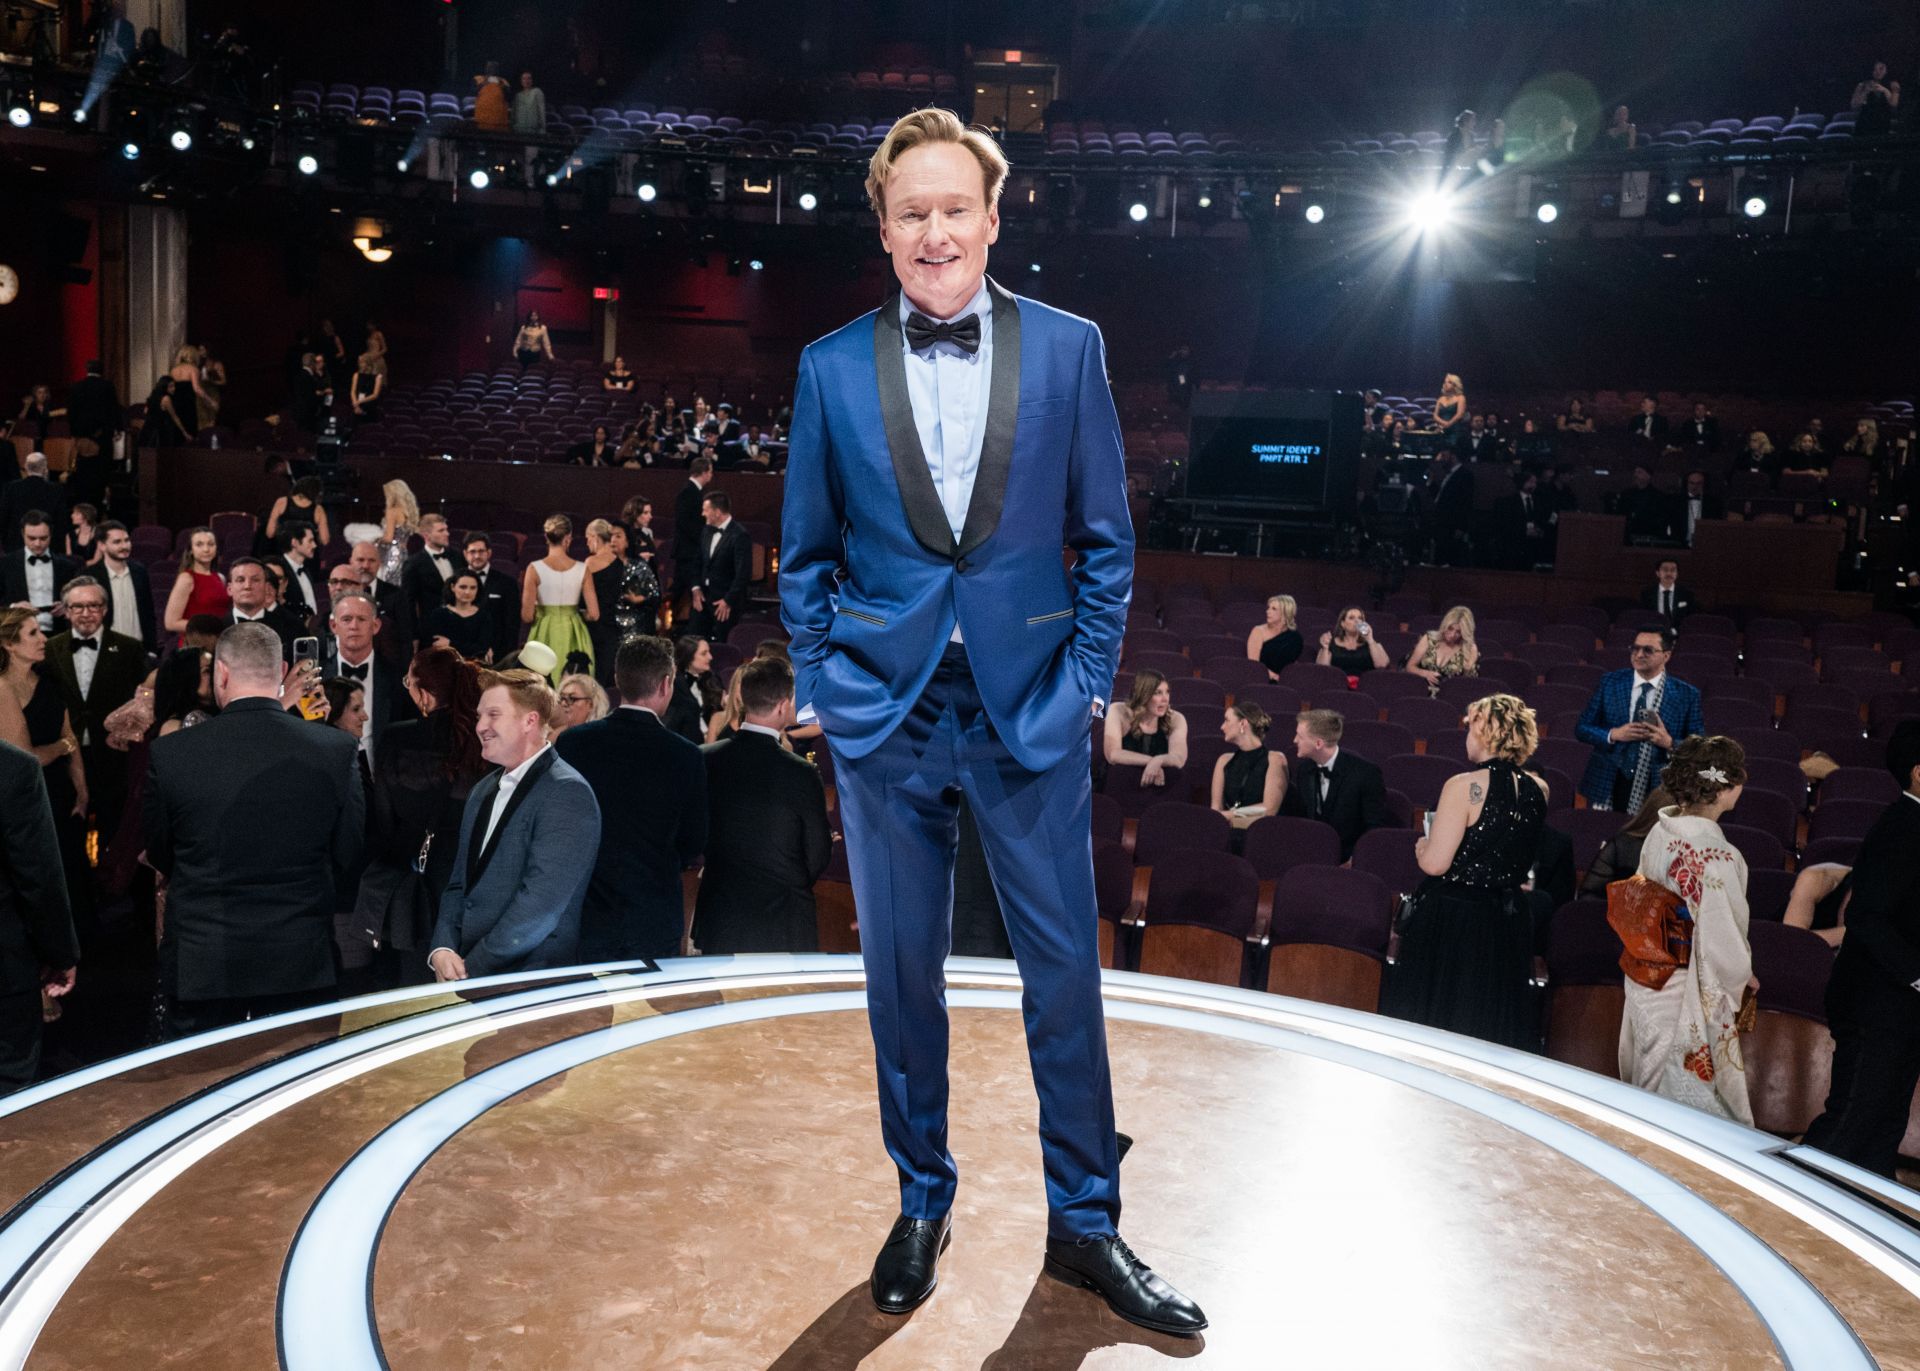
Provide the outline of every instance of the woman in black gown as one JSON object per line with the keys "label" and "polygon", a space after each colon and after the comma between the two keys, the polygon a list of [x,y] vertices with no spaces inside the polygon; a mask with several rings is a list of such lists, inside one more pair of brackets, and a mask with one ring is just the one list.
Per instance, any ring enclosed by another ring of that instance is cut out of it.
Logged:
{"label": "woman in black gown", "polygon": [[1222,735],[1232,750],[1217,759],[1211,782],[1211,808],[1227,817],[1236,828],[1245,828],[1257,819],[1278,814],[1286,793],[1288,773],[1284,756],[1263,744],[1272,720],[1265,710],[1253,701],[1241,701],[1223,711]]}
{"label": "woman in black gown", "polygon": [[41,764],[75,917],[91,912],[89,875],[85,847],[89,797],[78,742],[70,722],[64,696],[53,674],[45,666],[47,641],[34,612],[24,607],[0,608],[0,715],[0,738],[34,754]]}
{"label": "woman in black gown", "polygon": [[1336,630],[1321,634],[1316,661],[1322,665],[1331,665],[1355,679],[1371,670],[1384,669],[1389,665],[1389,658],[1384,648],[1374,637],[1363,610],[1356,605],[1342,610]]}
{"label": "woman in black gown", "polygon": [[586,536],[589,554],[584,564],[593,580],[596,599],[601,608],[599,618],[587,624],[595,655],[595,679],[606,689],[614,688],[614,668],[620,637],[620,630],[615,618],[615,607],[623,603],[627,568],[627,537],[625,528],[604,518],[596,518],[587,525]]}
{"label": "woman in black gown", "polygon": [[478,604],[481,588],[480,576],[470,570],[463,569],[447,580],[446,603],[434,608],[426,619],[425,630],[431,646],[447,646],[471,661],[485,661],[490,655],[492,626],[489,616]]}
{"label": "woman in black gown", "polygon": [[1387,984],[1382,1010],[1400,1018],[1518,1048],[1538,1046],[1530,999],[1532,931],[1530,913],[1521,887],[1526,883],[1549,801],[1544,781],[1522,768],[1538,744],[1534,713],[1517,697],[1498,693],[1472,703],[1466,713],[1468,759],[1480,768],[1448,779],[1426,836],[1415,845],[1419,866],[1427,874],[1403,917],[1398,961]]}

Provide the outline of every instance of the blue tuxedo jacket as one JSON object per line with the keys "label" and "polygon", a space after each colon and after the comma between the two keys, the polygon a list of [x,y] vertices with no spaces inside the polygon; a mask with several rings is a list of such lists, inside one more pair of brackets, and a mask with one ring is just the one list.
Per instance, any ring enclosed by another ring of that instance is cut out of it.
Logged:
{"label": "blue tuxedo jacket", "polygon": [[[811,705],[837,752],[852,759],[867,755],[891,734],[923,691],[958,623],[986,712],[1014,759],[1028,770],[1046,770],[1088,743],[1090,704],[1110,690],[1130,596],[1134,547],[1118,419],[1106,378],[1103,340],[1093,323],[1007,292],[988,280],[994,314],[989,406],[979,467],[962,535],[954,539],[920,445],[907,388],[897,298],[811,345],[802,354],[794,406],[782,520],[780,588],[800,706]],[[1078,555],[1064,566],[1063,546]]]}
{"label": "blue tuxedo jacket", "polygon": [[465,805],[453,870],[442,899],[431,947],[448,947],[460,954],[470,977],[564,966],[576,960],[582,907],[599,843],[601,818],[593,792],[581,775],[550,749],[526,772],[484,848],[478,845],[504,773],[498,767],[476,784]]}
{"label": "blue tuxedo jacket", "polygon": [[[1622,772],[1632,774],[1639,744],[1608,742],[1609,730],[1631,721],[1633,700],[1638,688],[1635,671],[1623,669],[1608,673],[1591,696],[1576,727],[1575,736],[1594,748],[1579,788],[1590,800],[1611,804],[1615,775]],[[1698,689],[1668,674],[1659,707],[1661,720],[1674,741],[1706,733]],[[1656,748],[1651,783],[1657,786],[1668,756]]]}

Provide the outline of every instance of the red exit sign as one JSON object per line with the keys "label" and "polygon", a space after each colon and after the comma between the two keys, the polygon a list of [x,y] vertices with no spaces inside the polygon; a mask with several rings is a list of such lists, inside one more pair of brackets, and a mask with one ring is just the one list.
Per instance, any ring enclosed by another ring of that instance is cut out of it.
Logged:
{"label": "red exit sign", "polygon": [[619,297],[619,288],[602,286],[593,288],[592,297],[595,301],[617,301]]}

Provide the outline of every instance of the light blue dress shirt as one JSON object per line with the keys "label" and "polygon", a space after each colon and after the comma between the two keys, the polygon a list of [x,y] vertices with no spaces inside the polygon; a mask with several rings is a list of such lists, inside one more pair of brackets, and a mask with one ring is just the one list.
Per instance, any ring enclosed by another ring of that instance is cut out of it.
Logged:
{"label": "light blue dress shirt", "polygon": [[[933,322],[951,322],[973,312],[980,320],[979,350],[970,355],[956,344],[942,342],[916,351],[906,339],[905,323],[916,310],[903,291],[899,303],[908,391],[919,440],[953,536],[958,540],[963,531],[983,448],[992,354],[992,304],[984,279],[971,299],[957,313]],[[949,641],[964,641],[957,623]]]}

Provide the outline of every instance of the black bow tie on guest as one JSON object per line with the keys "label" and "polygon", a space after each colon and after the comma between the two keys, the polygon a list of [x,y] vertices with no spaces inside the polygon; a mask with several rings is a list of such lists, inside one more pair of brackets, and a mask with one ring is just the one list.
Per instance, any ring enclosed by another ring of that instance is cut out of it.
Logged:
{"label": "black bow tie on guest", "polygon": [[49,564],[51,559],[50,554],[30,554],[27,558],[27,564],[30,566],[34,565]]}
{"label": "black bow tie on guest", "polygon": [[917,312],[910,312],[905,325],[905,333],[913,350],[921,350],[942,341],[950,342],[968,354],[977,354],[981,335],[981,323],[978,315],[971,313],[949,323],[937,323]]}
{"label": "black bow tie on guest", "polygon": [[346,678],[362,681],[367,681],[370,662],[356,666],[340,663],[340,675]]}
{"label": "black bow tie on guest", "polygon": [[93,638],[79,638],[74,640],[72,646],[75,651],[86,650],[97,650],[100,644]]}

